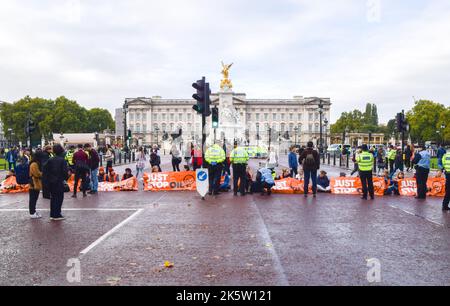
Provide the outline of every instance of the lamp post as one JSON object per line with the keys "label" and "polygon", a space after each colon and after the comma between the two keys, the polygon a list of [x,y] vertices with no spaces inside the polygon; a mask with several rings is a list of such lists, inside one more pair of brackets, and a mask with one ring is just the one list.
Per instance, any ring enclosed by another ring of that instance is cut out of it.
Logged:
{"label": "lamp post", "polygon": [[271,136],[272,128],[269,127],[268,131],[269,135],[268,134],[269,138],[269,143],[268,148],[270,152],[271,146]]}
{"label": "lamp post", "polygon": [[319,116],[320,114],[319,123],[320,127],[319,146],[319,151],[322,155],[323,151],[323,140],[322,121],[323,109],[324,107],[323,102],[324,101],[320,100],[319,105]]}
{"label": "lamp post", "polygon": [[327,133],[328,123],[329,123],[328,119],[325,118],[324,122],[325,132],[325,150],[327,150],[328,144]]}
{"label": "lamp post", "polygon": [[296,127],[294,128],[295,134],[295,146],[297,146],[297,139],[298,127]]}
{"label": "lamp post", "polygon": [[159,138],[158,140],[159,136],[158,138],[159,134],[159,129],[160,131],[159,127],[157,127],[155,128],[156,134],[156,144],[158,148],[159,146]]}
{"label": "lamp post", "polygon": [[257,126],[257,132],[256,136],[257,140],[257,146],[259,149],[259,141],[260,137],[259,132],[259,123]]}
{"label": "lamp post", "polygon": [[123,118],[124,132],[124,146],[127,147],[128,147],[128,137],[127,120],[128,106],[128,102],[125,100],[123,107],[124,119]]}
{"label": "lamp post", "polygon": [[368,136],[368,143],[369,149],[371,144],[372,133],[373,132],[369,131]]}
{"label": "lamp post", "polygon": [[13,132],[12,128],[8,128],[9,138],[9,147],[13,146],[12,145],[12,130]]}
{"label": "lamp post", "polygon": [[446,125],[444,124],[441,125],[442,137],[441,135],[442,141],[442,145],[445,145],[445,141],[446,141],[445,137],[445,133]]}

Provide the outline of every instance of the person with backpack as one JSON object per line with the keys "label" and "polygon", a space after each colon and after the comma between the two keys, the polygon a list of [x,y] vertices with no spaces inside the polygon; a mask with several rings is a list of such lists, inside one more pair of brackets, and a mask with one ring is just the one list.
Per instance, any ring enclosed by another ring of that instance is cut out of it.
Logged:
{"label": "person with backpack", "polygon": [[307,143],[307,147],[304,151],[300,157],[300,163],[302,164],[304,173],[304,193],[305,199],[308,194],[309,182],[310,178],[312,181],[312,188],[313,196],[316,197],[317,191],[317,172],[320,167],[320,158],[319,153],[312,147],[314,146],[312,141]]}
{"label": "person with backpack", "polygon": [[53,145],[53,150],[54,156],[49,159],[45,165],[43,165],[43,177],[48,183],[51,198],[50,203],[50,221],[61,221],[65,219],[61,214],[61,210],[64,198],[64,183],[68,178],[68,167],[66,162],[64,158],[64,148],[59,144]]}
{"label": "person with backpack", "polygon": [[19,158],[19,163],[17,164],[15,169],[16,179],[17,184],[21,185],[25,185],[29,184],[29,164],[25,158],[21,158],[20,160]]}
{"label": "person with backpack", "polygon": [[87,196],[86,189],[86,181],[87,175],[90,171],[89,164],[89,157],[83,149],[83,145],[79,144],[77,152],[73,155],[73,161],[75,168],[75,176],[74,189],[72,197],[76,199],[77,195],[78,183],[81,178],[81,190],[83,194],[83,198]]}
{"label": "person with backpack", "polygon": [[92,185],[91,189],[89,193],[90,194],[97,194],[98,192],[98,173],[100,161],[100,159],[99,155],[95,149],[89,144],[85,144],[85,146],[84,147],[88,155],[88,162],[90,170],[90,181]]}
{"label": "person with backpack", "polygon": [[39,219],[43,217],[36,211],[36,204],[39,197],[40,192],[42,188],[42,173],[40,169],[41,167],[41,162],[40,160],[42,152],[34,154],[32,157],[29,168],[29,211],[31,219]]}
{"label": "person with backpack", "polygon": [[107,145],[106,150],[105,156],[106,166],[106,173],[108,174],[112,168],[113,167],[114,153],[111,147],[111,145]]}

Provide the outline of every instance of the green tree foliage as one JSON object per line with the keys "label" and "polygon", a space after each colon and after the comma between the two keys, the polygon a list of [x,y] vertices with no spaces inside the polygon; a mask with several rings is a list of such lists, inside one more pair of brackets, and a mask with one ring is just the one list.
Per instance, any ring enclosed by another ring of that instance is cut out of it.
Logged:
{"label": "green tree foliage", "polygon": [[367,103],[365,111],[363,114],[360,110],[355,110],[351,112],[344,112],[335,124],[332,125],[331,128],[332,133],[342,133],[346,127],[351,131],[358,132],[381,132],[382,128],[379,126],[377,108],[375,104]]}
{"label": "green tree foliage", "polygon": [[50,100],[39,98],[32,98],[26,95],[26,97],[12,104],[4,103],[0,106],[0,118],[4,125],[4,130],[12,129],[19,140],[26,140],[25,129],[28,112],[36,124],[36,130],[31,137],[34,139],[40,139],[43,135],[45,139],[50,139],[52,132],[73,133],[87,133],[105,130],[107,127],[114,128],[114,122],[111,115],[107,110],[96,108],[88,110],[81,106],[75,101],[63,97],[59,97],[54,100]]}
{"label": "green tree foliage", "polygon": [[[423,141],[435,141],[440,142],[442,133],[448,142],[450,138],[450,107],[445,107],[444,105],[428,100],[418,100],[412,110],[407,113],[407,117],[410,127],[411,137],[413,140],[418,142]],[[445,129],[441,131],[441,125],[446,125]],[[437,133],[438,130],[441,133]]]}

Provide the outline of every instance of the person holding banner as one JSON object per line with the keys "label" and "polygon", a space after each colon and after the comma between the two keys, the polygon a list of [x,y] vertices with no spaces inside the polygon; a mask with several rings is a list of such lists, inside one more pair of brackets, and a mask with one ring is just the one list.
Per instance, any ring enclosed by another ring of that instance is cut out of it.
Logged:
{"label": "person holding banner", "polygon": [[363,193],[362,199],[367,200],[368,193],[373,201],[374,197],[373,172],[374,164],[374,156],[369,151],[368,146],[364,144],[361,148],[363,152],[357,157],[357,162],[359,166],[359,173],[362,185]]}
{"label": "person holding banner", "polygon": [[446,179],[445,191],[445,195],[443,203],[443,211],[450,211],[449,202],[450,204],[450,153],[446,153],[443,157],[442,160],[442,164],[445,171]]}
{"label": "person holding banner", "polygon": [[245,148],[236,146],[234,150],[231,152],[230,159],[231,164],[232,162],[233,174],[233,188],[234,196],[238,196],[238,183],[240,180],[239,190],[242,196],[246,196],[246,185],[247,181],[246,176],[246,170],[249,157],[247,150]]}
{"label": "person holding banner", "polygon": [[416,171],[417,193],[416,199],[426,199],[426,195],[428,190],[427,187],[428,175],[429,177],[431,159],[430,154],[426,149],[424,145],[421,145],[421,151],[415,155],[414,164],[417,164]]}
{"label": "person holding banner", "polygon": [[222,169],[223,171],[223,163],[226,159],[225,152],[219,145],[215,144],[208,148],[205,154],[205,160],[209,165],[208,169],[209,171],[209,195],[219,195],[219,191]]}

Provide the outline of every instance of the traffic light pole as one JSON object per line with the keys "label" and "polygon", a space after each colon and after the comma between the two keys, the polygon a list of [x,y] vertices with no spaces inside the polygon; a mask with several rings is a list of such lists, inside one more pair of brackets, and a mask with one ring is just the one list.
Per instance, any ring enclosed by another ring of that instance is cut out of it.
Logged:
{"label": "traffic light pole", "polygon": [[204,168],[206,167],[205,156],[205,151],[206,135],[205,133],[206,117],[204,113],[202,115],[202,167]]}
{"label": "traffic light pole", "polygon": [[402,129],[401,134],[402,140],[401,147],[402,161],[403,159],[404,150],[405,136],[405,128],[404,123],[406,122],[405,117],[405,113],[403,109],[402,112]]}

